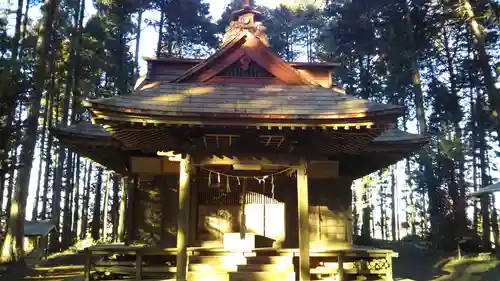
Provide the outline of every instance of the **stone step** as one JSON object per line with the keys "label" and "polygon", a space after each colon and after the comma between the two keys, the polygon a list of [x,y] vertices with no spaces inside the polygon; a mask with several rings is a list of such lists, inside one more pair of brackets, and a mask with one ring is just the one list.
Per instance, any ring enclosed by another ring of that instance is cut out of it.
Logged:
{"label": "stone step", "polygon": [[275,272],[294,272],[294,268],[293,264],[289,263],[290,264],[254,264],[238,265],[237,268],[238,272],[268,272],[266,271]]}
{"label": "stone step", "polygon": [[291,272],[235,272],[229,272],[229,281],[295,281],[295,273]]}
{"label": "stone step", "polygon": [[249,264],[292,264],[293,262],[293,256],[257,256],[253,257],[247,257],[246,259],[246,263]]}

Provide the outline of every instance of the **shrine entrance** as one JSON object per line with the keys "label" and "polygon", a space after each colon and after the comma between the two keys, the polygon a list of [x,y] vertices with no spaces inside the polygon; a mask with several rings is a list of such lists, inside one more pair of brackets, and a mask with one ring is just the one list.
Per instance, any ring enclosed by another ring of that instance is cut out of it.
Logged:
{"label": "shrine entrance", "polygon": [[274,242],[281,243],[285,238],[285,203],[283,198],[276,198],[274,178],[282,175],[269,174],[261,176],[241,176],[228,173],[222,173],[212,170],[204,170],[197,197],[198,204],[196,230],[198,243],[202,245],[209,243],[223,244],[225,234],[236,233],[249,233],[259,237],[257,246],[273,246]]}

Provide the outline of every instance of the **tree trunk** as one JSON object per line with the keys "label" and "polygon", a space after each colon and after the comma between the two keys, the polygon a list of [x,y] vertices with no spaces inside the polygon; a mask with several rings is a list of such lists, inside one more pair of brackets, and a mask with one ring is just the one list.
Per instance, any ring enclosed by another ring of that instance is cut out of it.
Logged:
{"label": "tree trunk", "polygon": [[398,222],[397,224],[396,209],[396,201],[398,200],[397,195],[396,189],[397,189],[396,183],[395,172],[395,165],[394,165],[390,167],[391,188],[391,232],[392,240],[395,241],[397,240],[397,228]]}
{"label": "tree trunk", "polygon": [[[428,153],[425,152],[420,154],[420,162],[423,172],[424,178],[419,180],[419,184],[425,184],[427,188],[427,192],[429,200],[429,211],[432,237],[437,238],[439,229],[439,212],[437,207],[438,203],[436,186],[435,186],[433,178],[432,164]],[[416,118],[420,135],[427,136],[427,127],[424,104],[424,98],[421,83],[420,71],[416,49],[414,48],[409,48],[409,56],[411,61],[412,81],[414,96],[414,100],[416,111]],[[414,36],[413,26],[409,4],[408,4],[407,0],[402,0],[402,5],[406,20],[406,29],[409,42],[408,46],[416,46]]]}
{"label": "tree trunk", "polygon": [[495,245],[495,249],[499,249],[498,248],[500,245],[499,229],[498,214],[497,210],[495,206],[495,196],[493,193],[491,196],[491,208],[492,208],[491,212],[492,216],[491,221],[493,236],[494,243]]}
{"label": "tree trunk", "polygon": [[[6,199],[7,199],[5,211],[5,230],[8,228],[10,215],[10,211],[16,175],[17,166],[19,162],[18,159],[18,146],[20,145],[22,134],[21,130],[20,130],[22,122],[22,113],[24,110],[22,102],[19,102],[19,108],[15,122],[15,128],[18,128],[15,133],[14,145],[12,150],[12,154],[9,158],[10,160],[9,171],[9,175],[7,187],[7,195]],[[7,121],[12,124],[13,120]]]}
{"label": "tree trunk", "polygon": [[112,200],[111,214],[112,228],[112,237],[113,241],[117,241],[118,234],[119,216],[119,212],[120,204],[119,199],[120,183],[120,179],[116,173],[113,177],[112,194],[113,195]]}
{"label": "tree trunk", "polygon": [[71,204],[72,200],[71,195],[73,188],[72,184],[73,158],[73,153],[68,151],[68,155],[66,163],[65,176],[65,187],[63,211],[63,216],[62,239],[62,249],[66,249],[70,246],[71,236],[71,223],[72,215]]}
{"label": "tree trunk", "polygon": [[[483,123],[485,113],[483,108],[483,103],[479,97],[478,99],[477,108],[477,112],[480,116],[480,120],[478,128],[478,139],[480,168],[481,178],[481,184],[484,188],[490,184],[490,180],[487,171],[488,164],[486,160],[486,136],[485,132],[486,130],[484,122]],[[491,232],[490,227],[491,227],[489,210],[489,195],[481,197],[481,207],[483,248],[489,250],[491,247],[491,240],[490,236]]]}
{"label": "tree trunk", "polygon": [[159,28],[158,35],[158,39],[156,53],[156,57],[158,58],[161,56],[163,36],[163,28],[165,17],[165,13],[162,4],[162,7],[160,13],[161,13],[160,18]]}
{"label": "tree trunk", "polygon": [[38,217],[38,212],[40,195],[40,191],[42,183],[41,179],[43,170],[42,169],[43,163],[43,159],[47,157],[47,155],[43,155],[45,151],[45,142],[46,138],[49,114],[50,109],[49,98],[49,92],[47,91],[45,99],[46,102],[44,115],[42,128],[41,132],[40,143],[40,152],[38,169],[37,184],[32,212],[32,220],[36,220]]}
{"label": "tree trunk", "polygon": [[[453,141],[454,144],[458,149],[452,160],[451,158],[450,169],[451,173],[449,177],[449,187],[455,188],[454,193],[456,196],[452,196],[456,228],[458,236],[464,236],[467,230],[467,226],[465,194],[465,178],[464,180],[465,161],[463,152],[462,137],[462,130],[460,127],[461,117],[453,120],[453,123],[455,135]],[[446,25],[443,29],[444,48],[446,60],[446,64],[450,82],[450,93],[456,103],[451,104],[448,106],[456,108],[455,112],[461,112],[459,102],[460,97],[458,92],[457,79],[454,68],[453,56],[451,52],[449,38]],[[458,163],[458,174],[456,174],[455,163]]]}
{"label": "tree trunk", "polygon": [[362,210],[362,218],[361,237],[364,243],[369,243],[371,239],[370,225],[371,215],[371,209],[368,196],[367,196],[369,192],[369,187],[367,183],[363,182],[362,184],[363,188],[362,195],[362,201],[364,206]]}
{"label": "tree trunk", "polygon": [[[11,40],[11,56],[4,70],[0,74],[0,173],[3,174],[2,178],[5,178],[5,174],[12,168],[8,160],[10,148],[10,140],[13,132],[12,127],[13,119],[16,103],[16,99],[18,95],[19,87],[20,66],[18,62],[18,54],[20,45],[23,2],[23,0],[18,0],[16,12],[16,17],[13,36]],[[2,180],[0,189],[4,190],[5,181]]]}
{"label": "tree trunk", "polygon": [[[46,150],[44,154],[45,158],[44,177],[43,185],[42,206],[41,214],[40,216],[43,221],[47,218],[48,209],[47,211],[49,187],[49,182],[51,174],[51,165],[53,161],[52,157],[53,141],[53,135],[49,130],[47,138],[47,145]],[[48,126],[53,126],[53,115],[55,99],[55,93],[49,89],[48,92],[49,101],[47,107],[48,113],[47,120]],[[49,88],[54,89],[56,88],[55,81],[55,75],[52,71],[52,76],[51,80],[49,84]],[[54,63],[52,63],[50,67],[54,68]]]}
{"label": "tree trunk", "polygon": [[102,184],[103,168],[99,167],[98,169],[97,176],[97,181],[95,185],[95,197],[93,211],[92,226],[91,224],[92,231],[91,229],[92,238],[94,241],[98,241],[100,237],[101,217],[101,192]]}
{"label": "tree trunk", "polygon": [[88,216],[89,204],[90,194],[91,184],[92,166],[92,162],[88,160],[88,165],[86,177],[85,186],[82,205],[82,211],[80,239],[85,239],[87,235],[88,227]]}
{"label": "tree trunk", "polygon": [[105,188],[104,193],[103,212],[103,216],[101,232],[101,240],[106,242],[107,238],[108,222],[108,218],[109,210],[108,212],[109,194],[109,188],[111,184],[112,176],[111,177],[111,172],[107,172],[107,179],[104,188]]}
{"label": "tree trunk", "polygon": [[130,182],[128,178],[124,177],[122,177],[121,188],[120,201],[119,220],[117,234],[118,232],[118,242],[125,242],[125,220],[127,201],[127,190],[129,186]]}
{"label": "tree trunk", "polygon": [[458,11],[462,11],[465,15],[475,40],[475,46],[479,56],[477,57],[484,80],[490,105],[492,110],[491,114],[494,122],[497,135],[497,139],[500,143],[500,94],[495,85],[495,80],[492,73],[489,56],[486,50],[486,33],[482,31],[485,30],[478,21],[472,6],[469,0],[461,0],[462,6]]}
{"label": "tree trunk", "polygon": [[135,80],[136,82],[140,75],[139,62],[139,53],[140,45],[142,21],[143,10],[142,7],[142,1],[140,0],[139,3],[138,19],[137,22],[136,41],[135,52],[134,56],[135,62],[134,60],[135,68],[135,77],[134,82]]}
{"label": "tree trunk", "polygon": [[43,22],[40,26],[36,51],[37,55],[36,68],[34,76],[35,82],[34,89],[30,98],[29,106],[27,116],[27,129],[20,156],[20,160],[23,165],[20,169],[16,184],[14,196],[11,206],[10,212],[11,214],[9,227],[7,231],[7,235],[4,241],[0,261],[5,262],[12,260],[16,260],[23,256],[24,236],[23,232],[25,216],[26,201],[28,194],[30,178],[37,133],[39,113],[41,104],[41,97],[44,89],[47,69],[47,57],[49,42],[51,38],[55,13],[59,5],[59,0],[46,0],[44,5],[43,16]]}
{"label": "tree trunk", "polygon": [[81,158],[77,156],[76,165],[76,173],[74,183],[74,210],[72,224],[72,243],[76,242],[75,241],[78,236],[78,226],[80,206],[79,204],[80,202],[80,168],[81,163],[80,162]]}

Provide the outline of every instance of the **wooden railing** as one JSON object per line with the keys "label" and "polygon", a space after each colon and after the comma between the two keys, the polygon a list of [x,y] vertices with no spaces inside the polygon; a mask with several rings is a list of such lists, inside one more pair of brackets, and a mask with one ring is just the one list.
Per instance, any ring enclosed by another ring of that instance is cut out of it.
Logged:
{"label": "wooden railing", "polygon": [[[175,267],[176,248],[155,248],[139,246],[111,245],[99,245],[85,249],[86,260],[84,280],[116,280],[117,275],[126,276],[127,280],[141,281],[145,278],[150,279],[154,276],[163,276],[152,278],[161,280],[170,279],[175,280]],[[387,250],[357,247],[351,249],[339,250],[313,250],[310,254],[310,273],[317,278],[335,275],[337,280],[342,281],[349,280],[353,276],[379,276],[379,280],[393,281],[392,274],[392,258],[397,257],[397,253]],[[297,272],[299,253],[299,249],[282,249],[264,248],[240,253],[244,257],[281,257],[290,256],[294,260],[295,272]],[[199,248],[188,248],[188,256],[216,256],[225,257],[220,253],[225,251],[221,249]],[[103,260],[102,257],[107,257],[120,255],[122,260]],[[158,260],[171,260],[171,263],[158,263]],[[91,273],[97,274],[96,279],[91,279]],[[102,258],[97,261],[97,257]]]}
{"label": "wooden railing", "polygon": [[[176,248],[154,248],[139,246],[111,245],[98,245],[85,249],[86,262],[85,267],[84,281],[90,281],[92,271],[96,274],[118,274],[127,276],[132,280],[138,281],[143,280],[143,274],[154,275],[175,275],[176,269],[175,264]],[[152,257],[156,260],[159,258],[172,261],[170,263],[154,264],[145,263],[144,260],[147,256]],[[121,260],[103,260],[93,261],[97,258],[117,256],[127,257]]]}

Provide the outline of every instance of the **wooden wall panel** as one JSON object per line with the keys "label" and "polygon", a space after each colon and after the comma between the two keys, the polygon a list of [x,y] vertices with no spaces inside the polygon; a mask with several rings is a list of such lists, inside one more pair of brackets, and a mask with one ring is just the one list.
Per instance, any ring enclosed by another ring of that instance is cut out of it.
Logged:
{"label": "wooden wall panel", "polygon": [[312,248],[329,248],[336,249],[349,247],[352,245],[351,208],[351,188],[352,180],[348,178],[339,178],[331,179],[309,179],[310,219],[310,242]]}
{"label": "wooden wall panel", "polygon": [[136,215],[137,233],[136,240],[152,245],[160,244],[170,247],[175,247],[176,241],[177,218],[178,204],[178,177],[172,175],[168,176],[155,176],[146,181],[141,181],[137,192],[136,203],[137,204]]}

